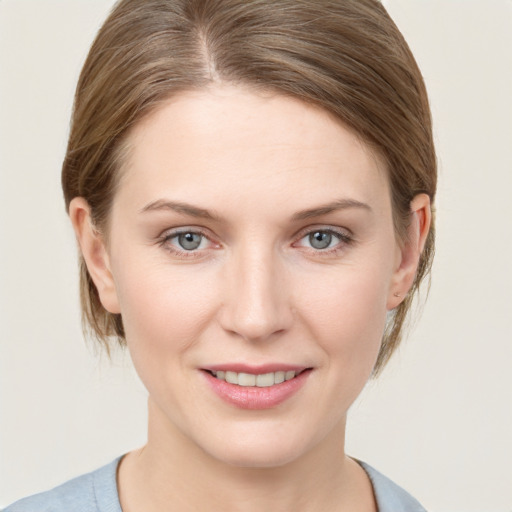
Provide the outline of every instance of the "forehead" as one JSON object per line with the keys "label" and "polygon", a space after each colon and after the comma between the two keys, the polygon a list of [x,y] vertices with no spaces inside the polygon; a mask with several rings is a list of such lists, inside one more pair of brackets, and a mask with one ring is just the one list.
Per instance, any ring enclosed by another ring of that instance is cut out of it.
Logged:
{"label": "forehead", "polygon": [[180,93],[168,100],[135,127],[128,139],[128,150],[118,194],[133,204],[141,205],[167,195],[181,199],[193,197],[201,199],[205,207],[217,208],[222,201],[260,204],[262,199],[281,194],[280,204],[300,199],[313,202],[325,199],[326,193],[334,197],[347,196],[363,201],[375,200],[388,197],[388,181],[383,163],[357,136],[327,112],[296,99],[276,94],[258,92],[234,86],[222,85],[203,90]]}

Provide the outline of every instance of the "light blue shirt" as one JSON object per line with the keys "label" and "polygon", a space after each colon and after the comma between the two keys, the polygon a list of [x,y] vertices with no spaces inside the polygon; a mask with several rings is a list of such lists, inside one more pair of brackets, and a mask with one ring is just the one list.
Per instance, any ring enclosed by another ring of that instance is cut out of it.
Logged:
{"label": "light blue shirt", "polygon": [[[122,512],[117,491],[116,475],[120,457],[109,464],[95,471],[73,479],[49,491],[25,498],[7,507],[3,512]],[[358,461],[371,480],[379,512],[427,512],[420,504],[402,488],[364,462]]]}

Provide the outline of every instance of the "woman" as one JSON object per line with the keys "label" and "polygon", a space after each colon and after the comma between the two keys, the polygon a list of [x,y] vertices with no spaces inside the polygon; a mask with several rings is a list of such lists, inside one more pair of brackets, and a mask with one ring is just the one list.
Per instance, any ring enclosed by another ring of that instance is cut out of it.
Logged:
{"label": "woman", "polygon": [[415,292],[430,268],[433,251],[432,205],[435,193],[436,167],[427,97],[421,75],[401,34],[378,1],[243,0],[125,0],[118,3],[95,39],[78,84],[68,150],[63,168],[63,187],[68,210],[81,250],[81,289],[84,320],[107,349],[113,337],[127,347],[149,395],[149,427],[147,444],[93,473],[8,507],[6,511],[37,510],[145,511],[227,509],[392,511],[423,510],[416,500],[371,467],[343,454],[347,411],[370,376],[379,373],[399,343],[403,324]]}

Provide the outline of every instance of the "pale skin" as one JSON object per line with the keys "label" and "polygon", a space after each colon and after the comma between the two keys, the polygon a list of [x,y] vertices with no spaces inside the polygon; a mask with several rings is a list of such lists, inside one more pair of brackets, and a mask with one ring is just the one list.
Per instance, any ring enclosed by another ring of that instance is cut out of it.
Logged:
{"label": "pale skin", "polygon": [[[129,137],[129,149],[105,234],[92,227],[87,201],[75,197],[69,211],[83,254],[105,309],[113,313],[121,313],[132,360],[149,394],[149,432],[146,446],[123,457],[117,479],[123,512],[148,512],[214,510],[237,511],[376,511],[372,488],[364,470],[343,452],[347,411],[368,380],[378,353],[387,313],[398,305],[411,286],[430,225],[430,200],[424,193],[413,198],[407,240],[398,240],[394,231],[389,187],[385,165],[358,137],[326,113],[294,99],[223,84],[175,96],[135,127]],[[232,362],[255,365],[271,363],[299,365],[310,370],[306,381],[297,393],[273,408],[246,411],[224,401],[205,385],[205,367]]]}

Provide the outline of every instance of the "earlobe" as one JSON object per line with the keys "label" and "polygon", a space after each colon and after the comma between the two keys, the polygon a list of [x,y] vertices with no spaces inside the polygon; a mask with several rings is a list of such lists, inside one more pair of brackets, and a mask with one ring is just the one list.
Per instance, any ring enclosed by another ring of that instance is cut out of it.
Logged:
{"label": "earlobe", "polygon": [[432,215],[431,210],[430,199],[427,194],[417,194],[410,203],[410,221],[407,232],[407,238],[399,249],[399,253],[398,264],[393,276],[388,299],[388,310],[396,308],[407,294],[413,284],[422,251],[423,251],[430,228]]}
{"label": "earlobe", "polygon": [[81,197],[76,197],[71,202],[69,208],[69,214],[81,252],[87,266],[88,271],[97,289],[100,300],[104,308],[111,313],[115,314],[120,313],[119,303],[115,284],[111,270],[109,255],[103,237],[94,226],[91,217],[89,205],[85,199]]}

